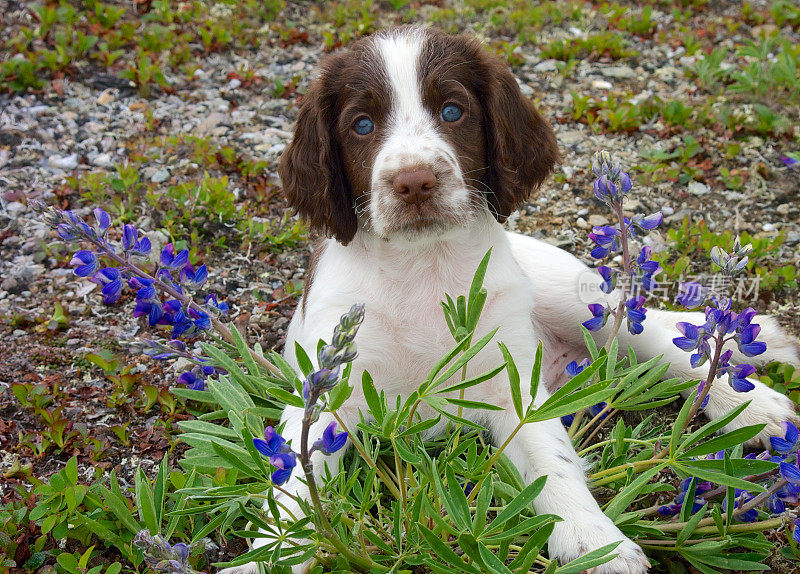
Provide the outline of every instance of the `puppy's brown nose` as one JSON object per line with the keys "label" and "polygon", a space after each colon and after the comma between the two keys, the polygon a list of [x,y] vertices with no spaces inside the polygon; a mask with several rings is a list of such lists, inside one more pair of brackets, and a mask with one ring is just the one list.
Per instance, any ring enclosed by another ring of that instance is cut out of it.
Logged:
{"label": "puppy's brown nose", "polygon": [[437,178],[431,169],[427,167],[415,167],[413,168],[399,171],[395,176],[393,182],[393,189],[404,201],[410,204],[421,204],[430,198],[437,185]]}

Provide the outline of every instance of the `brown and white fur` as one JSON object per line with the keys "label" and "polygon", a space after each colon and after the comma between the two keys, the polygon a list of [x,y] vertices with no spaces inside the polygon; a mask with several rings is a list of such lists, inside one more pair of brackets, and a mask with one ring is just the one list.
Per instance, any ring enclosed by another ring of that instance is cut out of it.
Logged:
{"label": "brown and white fur", "polygon": [[[472,38],[419,27],[402,27],[377,33],[326,59],[300,108],[294,139],[282,157],[279,170],[288,199],[314,230],[330,237],[317,246],[316,265],[288,332],[285,355],[295,365],[294,342],[312,350],[354,303],[366,303],[366,317],[356,339],[359,354],[353,365],[354,382],[367,370],[392,403],[397,395],[408,396],[453,343],[439,304],[445,294],[466,294],[476,266],[489,248],[493,251],[484,283],[489,295],[476,335],[500,326],[496,339],[507,344],[525,381],[530,375],[535,348],[543,340],[546,366],[537,403],[562,381],[565,363],[586,356],[579,324],[588,318],[586,303],[578,295],[578,282],[592,272],[575,257],[551,245],[504,230],[501,224],[549,175],[559,156],[553,130],[526,98],[503,63]],[[505,451],[527,482],[548,474],[547,484],[534,503],[537,512],[562,516],[547,544],[549,555],[563,562],[617,540],[616,558],[594,569],[597,574],[640,574],[650,567],[644,553],[605,516],[587,488],[583,466],[559,419],[526,425]],[[753,403],[727,429],[763,422],[768,425],[758,440],[780,433],[780,423],[796,416],[792,401],[759,383],[748,393],[736,393],[724,379],[714,383],[705,413],[713,419],[748,399]],[[701,322],[699,314],[681,314],[650,309],[641,335],[620,334],[621,349],[630,344],[642,359],[662,354],[670,364],[669,377],[704,378],[708,371],[689,368],[688,355],[672,345],[677,320]],[[504,373],[468,391],[467,397],[507,407],[506,412],[467,411],[469,416],[490,430],[495,443],[503,443],[517,422]],[[773,319],[761,317],[762,337],[769,345],[767,360],[798,361],[798,352]],[[469,365],[470,375],[484,372],[503,362],[499,348],[489,344]],[[366,406],[358,384],[352,396],[339,412],[352,430]],[[288,406],[282,418],[285,437],[297,447],[300,433],[301,410]],[[439,116],[444,105],[453,103],[464,111],[459,121],[446,122]],[[315,473],[319,476],[324,462],[337,469],[342,451],[330,457],[315,453]],[[366,116],[374,123],[375,131],[363,136],[354,131],[354,123]],[[296,473],[284,488],[304,498],[308,492]],[[317,437],[332,418],[324,413],[310,434]],[[255,564],[224,570],[229,574],[254,573]],[[296,512],[294,501],[285,497],[282,502]],[[608,327],[596,335],[602,345]]]}

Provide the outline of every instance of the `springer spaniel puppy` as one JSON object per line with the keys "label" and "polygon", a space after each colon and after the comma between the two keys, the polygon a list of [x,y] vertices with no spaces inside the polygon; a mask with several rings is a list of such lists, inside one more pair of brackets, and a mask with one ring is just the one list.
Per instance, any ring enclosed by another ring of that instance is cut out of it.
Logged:
{"label": "springer spaniel puppy", "polygon": [[[524,381],[530,374],[537,343],[544,343],[543,387],[536,396],[539,403],[563,381],[566,363],[587,356],[579,325],[590,315],[578,292],[578,281],[594,273],[575,257],[551,245],[504,230],[501,224],[547,178],[559,157],[554,131],[522,93],[506,65],[470,36],[451,36],[435,29],[409,26],[379,32],[326,59],[302,103],[293,140],[281,158],[279,170],[288,199],[315,232],[329,236],[316,247],[303,298],[290,324],[285,349],[286,359],[295,364],[294,343],[313,350],[354,303],[366,303],[366,316],[356,339],[359,354],[353,365],[352,381],[359,381],[365,369],[392,403],[397,395],[407,397],[454,343],[439,304],[445,294],[466,294],[477,265],[489,247],[493,250],[484,282],[489,295],[475,338],[499,326],[495,339],[508,345]],[[606,517],[586,486],[584,467],[559,419],[525,425],[505,451],[527,482],[548,474],[546,486],[534,504],[537,512],[562,516],[548,542],[549,555],[564,563],[608,543],[620,541],[615,559],[594,569],[597,574],[641,574],[650,566],[645,554]],[[705,413],[714,419],[747,400],[753,402],[726,430],[756,423],[768,423],[757,441],[767,444],[769,434],[781,434],[780,422],[795,418],[793,401],[758,382],[750,393],[737,393],[723,380],[714,383]],[[631,336],[623,329],[619,336],[622,349],[630,344],[642,360],[661,354],[671,365],[668,377],[705,378],[708,370],[690,368],[688,355],[672,345],[678,320],[701,322],[701,314],[667,312],[651,309],[642,335]],[[507,412],[466,411],[468,416],[489,429],[496,444],[503,443],[517,423],[505,372],[467,391],[467,397],[507,407]],[[798,362],[798,352],[773,319],[761,317],[762,337],[768,344],[770,360]],[[499,348],[490,343],[470,363],[468,377],[486,371],[504,361]],[[359,384],[339,412],[352,430],[366,408]],[[299,444],[302,410],[288,406],[282,418],[285,438]],[[317,451],[314,471],[319,477],[324,462],[337,469],[343,450],[326,458]],[[308,494],[297,471],[284,489],[303,497]],[[324,412],[310,436],[319,436],[332,417]],[[255,564],[224,570],[229,574],[255,573]],[[298,506],[285,496],[282,502],[296,512]],[[607,328],[595,335],[601,345],[607,336]]]}

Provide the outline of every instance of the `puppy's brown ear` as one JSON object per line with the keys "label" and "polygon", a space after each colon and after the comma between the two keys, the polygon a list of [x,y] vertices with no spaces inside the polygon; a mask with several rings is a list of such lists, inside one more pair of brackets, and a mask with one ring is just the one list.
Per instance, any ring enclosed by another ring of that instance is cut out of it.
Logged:
{"label": "puppy's brown ear", "polygon": [[342,165],[340,149],[335,130],[336,108],[335,93],[327,86],[329,63],[305,95],[299,112],[293,139],[281,156],[278,170],[284,190],[289,202],[309,225],[312,231],[334,237],[343,244],[348,243],[356,233],[358,224],[351,189]]}
{"label": "puppy's brown ear", "polygon": [[482,50],[481,60],[487,82],[484,88],[484,119],[487,161],[486,182],[489,189],[487,200],[495,217],[502,222],[529,197],[532,191],[539,187],[560,159],[555,135],[550,125],[539,113],[528,99],[523,96],[517,83],[505,63],[497,57]]}

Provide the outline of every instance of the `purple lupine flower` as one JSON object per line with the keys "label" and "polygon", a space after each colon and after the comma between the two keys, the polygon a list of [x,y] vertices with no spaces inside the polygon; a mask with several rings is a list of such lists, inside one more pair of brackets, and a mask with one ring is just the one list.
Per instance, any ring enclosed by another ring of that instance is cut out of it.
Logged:
{"label": "purple lupine flower", "polygon": [[796,543],[800,544],[800,518],[796,519],[794,525],[793,534],[792,532],[793,539]]}
{"label": "purple lupine flower", "polygon": [[179,280],[182,285],[186,285],[194,289],[198,288],[204,284],[208,277],[208,272],[205,265],[201,265],[195,271],[191,264],[188,264],[180,270]]}
{"label": "purple lupine flower", "polygon": [[706,289],[702,284],[695,282],[687,282],[680,285],[680,293],[677,298],[677,302],[681,305],[689,309],[693,309],[702,305],[706,298]]}
{"label": "purple lupine flower", "polygon": [[781,160],[787,167],[794,168],[798,166],[799,163],[800,165],[800,160],[797,159],[793,157],[785,155],[781,155]]}
{"label": "purple lupine flower", "polygon": [[574,414],[569,414],[561,417],[560,418],[560,419],[562,423],[565,427],[571,427],[572,424],[574,420]]}
{"label": "purple lupine flower", "polygon": [[83,250],[79,250],[74,255],[69,264],[75,266],[74,273],[80,277],[87,277],[92,275],[97,271],[98,265],[98,260],[94,252]]}
{"label": "purple lupine flower", "polygon": [[[748,491],[737,489],[735,490],[734,508],[739,508],[740,506],[745,504],[754,498]],[[737,519],[742,522],[754,522],[758,517],[758,512],[756,508],[752,508],[738,515]],[[723,501],[723,507],[726,507],[727,496]]]}
{"label": "purple lupine flower", "polygon": [[646,310],[643,306],[646,300],[644,296],[639,295],[629,298],[624,305],[627,307],[627,324],[629,332],[634,335],[639,334],[643,331],[643,327],[642,323],[646,317]]}
{"label": "purple lupine flower", "polygon": [[97,221],[99,234],[102,238],[106,233],[111,224],[111,219],[109,215],[102,209],[98,207],[93,210],[93,213]]}
{"label": "purple lupine flower", "polygon": [[611,293],[615,287],[615,283],[616,275],[614,271],[609,267],[605,266],[599,266],[597,269],[603,280],[600,285],[600,290],[607,294]]}
{"label": "purple lupine flower", "polygon": [[[595,417],[601,413],[607,406],[607,402],[601,402],[596,404],[589,407],[588,410],[592,417]],[[603,413],[600,417],[601,420],[605,419],[608,415],[608,413]]]}
{"label": "purple lupine flower", "polygon": [[178,382],[188,387],[193,390],[201,390],[201,391],[205,389],[205,379],[192,371],[188,371],[181,374],[178,378]]}
{"label": "purple lupine flower", "polygon": [[661,212],[657,212],[645,217],[643,214],[635,214],[630,220],[626,222],[627,226],[643,233],[656,229],[663,221],[663,215]]}
{"label": "purple lupine flower", "polygon": [[739,392],[748,392],[755,388],[755,385],[746,378],[756,372],[756,370],[753,366],[745,364],[741,364],[728,369],[729,377],[729,383],[733,389]]}
{"label": "purple lupine flower", "polygon": [[318,450],[327,455],[333,454],[345,446],[349,434],[345,431],[339,433],[335,433],[337,424],[334,420],[327,426],[323,432],[322,438],[316,441],[312,446],[312,451]]}
{"label": "purple lupine flower", "polygon": [[779,462],[779,471],[781,476],[791,484],[796,486],[800,486],[800,470],[796,464],[792,464],[785,462]]}
{"label": "purple lupine flower", "polygon": [[604,326],[610,313],[609,309],[605,308],[602,304],[595,303],[587,305],[593,317],[581,324],[589,331],[598,331]]}
{"label": "purple lupine flower", "polygon": [[790,483],[788,483],[776,491],[776,496],[785,502],[794,505],[800,504],[800,486]]}
{"label": "purple lupine flower", "polygon": [[675,325],[684,336],[673,338],[673,343],[679,348],[684,351],[692,351],[699,348],[703,342],[707,341],[707,336],[704,329],[687,322],[680,322]]}
{"label": "purple lupine flower", "polygon": [[565,369],[565,373],[571,377],[573,377],[577,375],[585,369],[589,364],[589,359],[583,359],[580,363],[573,361],[569,363]]}
{"label": "purple lupine flower", "polygon": [[188,263],[189,257],[189,253],[187,249],[182,250],[180,253],[175,254],[175,249],[172,243],[168,243],[163,249],[161,253],[161,262],[162,266],[168,269],[177,269],[182,267]]}
{"label": "purple lupine flower", "polygon": [[786,504],[777,495],[773,494],[767,501],[766,506],[767,510],[770,514],[775,515],[782,514],[786,509]]}
{"label": "purple lupine flower", "polygon": [[229,306],[224,302],[219,302],[217,297],[215,293],[211,293],[206,296],[205,301],[206,306],[212,310],[217,312],[221,315],[226,315],[229,310]]}
{"label": "purple lupine flower", "polygon": [[751,323],[742,329],[737,335],[736,340],[740,351],[746,356],[751,357],[763,354],[766,350],[767,347],[765,342],[755,340],[761,329],[759,325]]}
{"label": "purple lupine flower", "polygon": [[637,258],[637,265],[641,272],[641,284],[645,291],[650,291],[658,287],[653,278],[653,277],[659,273],[662,269],[659,263],[650,259],[653,250],[648,246],[644,246]]}
{"label": "purple lupine flower", "polygon": [[123,228],[122,243],[123,241],[123,250],[127,252],[133,250],[136,246],[138,238],[138,231],[133,225],[129,224],[125,224]]}
{"label": "purple lupine flower", "polygon": [[782,425],[784,432],[784,437],[774,436],[769,437],[772,448],[781,454],[786,455],[796,450],[798,439],[800,437],[800,433],[795,425],[787,420]]}
{"label": "purple lupine flower", "polygon": [[604,259],[612,252],[616,252],[621,248],[621,244],[619,236],[619,229],[613,226],[608,225],[604,226],[597,226],[593,228],[593,232],[589,234],[589,238],[597,245],[589,254],[596,259]]}
{"label": "purple lupine flower", "polygon": [[120,298],[122,290],[122,276],[117,268],[112,267],[108,268],[103,268],[94,275],[93,280],[102,286],[101,292],[103,296],[103,302],[106,304],[113,304]]}
{"label": "purple lupine flower", "polygon": [[265,428],[264,439],[258,438],[253,438],[253,445],[262,455],[268,458],[283,452],[286,452],[286,441],[271,425]]}
{"label": "purple lupine flower", "polygon": [[272,482],[277,485],[281,485],[288,481],[296,464],[296,458],[294,453],[278,453],[269,457],[269,460],[272,465],[276,467],[276,471],[272,473],[271,478]]}

